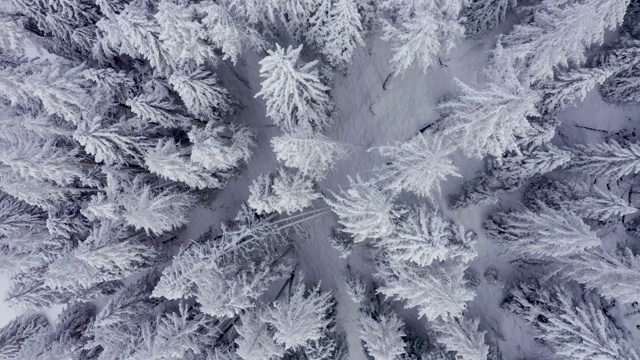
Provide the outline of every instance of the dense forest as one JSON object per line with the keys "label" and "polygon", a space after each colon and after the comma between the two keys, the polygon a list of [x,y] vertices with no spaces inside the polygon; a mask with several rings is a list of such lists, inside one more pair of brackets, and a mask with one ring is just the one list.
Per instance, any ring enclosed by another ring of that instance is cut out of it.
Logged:
{"label": "dense forest", "polygon": [[514,360],[519,359],[640,360],[640,134],[640,0],[4,0],[0,5],[0,271],[4,275],[0,359],[38,360],[297,360]]}

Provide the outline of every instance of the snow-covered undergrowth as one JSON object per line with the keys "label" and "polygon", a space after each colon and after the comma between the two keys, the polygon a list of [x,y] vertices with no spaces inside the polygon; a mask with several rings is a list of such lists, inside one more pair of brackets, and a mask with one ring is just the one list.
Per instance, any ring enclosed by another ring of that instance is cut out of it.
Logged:
{"label": "snow-covered undergrowth", "polygon": [[639,359],[638,259],[637,174],[640,170],[638,72],[640,4],[629,0],[479,0],[417,1],[395,0],[14,0],[0,6],[0,154],[0,264],[9,285],[5,286],[5,326],[0,332],[0,359],[261,359],[370,359],[379,360],[567,358],[572,359]]}

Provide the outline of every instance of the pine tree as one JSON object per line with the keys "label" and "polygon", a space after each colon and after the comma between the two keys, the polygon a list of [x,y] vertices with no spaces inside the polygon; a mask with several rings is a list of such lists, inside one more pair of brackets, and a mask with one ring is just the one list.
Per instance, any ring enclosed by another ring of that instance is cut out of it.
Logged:
{"label": "pine tree", "polygon": [[526,193],[525,200],[528,206],[535,209],[538,203],[541,202],[550,207],[557,209],[563,208],[568,210],[583,218],[604,221],[610,218],[623,216],[635,213],[637,209],[629,204],[623,199],[611,192],[603,190],[595,186],[589,186],[584,183],[563,182],[555,181],[547,181],[534,184]]}
{"label": "pine tree", "polygon": [[22,347],[30,341],[31,337],[47,328],[49,324],[44,316],[37,314],[25,314],[17,317],[12,320],[6,325],[0,329],[0,359],[5,360],[14,359]]}
{"label": "pine tree", "polygon": [[478,255],[473,247],[476,241],[473,232],[467,231],[460,225],[452,222],[436,211],[430,210],[425,206],[412,209],[401,217],[397,222],[395,230],[390,236],[383,238],[375,244],[387,251],[389,256],[400,261],[412,262],[420,266],[429,266],[435,261],[444,261],[451,258],[456,258],[466,263]]}
{"label": "pine tree", "polygon": [[95,226],[88,237],[75,249],[49,264],[45,285],[70,291],[75,293],[77,288],[89,288],[100,283],[122,279],[153,265],[158,255],[155,249],[148,245],[142,243],[140,238],[129,234],[121,224],[106,221],[102,221],[99,226]]}
{"label": "pine tree", "polygon": [[342,190],[340,195],[334,194],[335,200],[331,199],[326,199],[327,202],[338,216],[338,222],[344,227],[343,231],[353,236],[355,242],[361,242],[368,238],[382,238],[391,235],[394,230],[394,219],[400,214],[392,202],[391,196],[386,192],[377,188],[377,186],[371,182],[366,182],[356,176],[356,180],[349,178],[350,184],[350,188],[346,191]]}
{"label": "pine tree", "polygon": [[219,85],[217,78],[213,75],[201,68],[183,73],[175,73],[170,77],[169,82],[179,94],[189,112],[200,119],[208,121],[219,119],[225,113],[230,109],[230,101],[228,93],[226,89]]}
{"label": "pine tree", "polygon": [[424,316],[431,322],[439,316],[445,316],[449,314],[453,316],[458,316],[466,309],[466,302],[472,300],[475,296],[475,292],[466,287],[467,281],[463,278],[466,264],[458,261],[440,263],[427,267],[420,267],[412,263],[400,262],[392,258],[388,258],[379,263],[377,276],[384,281],[384,286],[380,287],[377,291],[389,297],[394,297],[400,300],[406,300],[406,307],[416,307],[420,317]]}
{"label": "pine tree", "polygon": [[622,249],[614,254],[609,254],[597,247],[575,255],[557,258],[561,275],[585,285],[587,289],[595,289],[605,298],[618,300],[624,303],[630,303],[638,300],[638,285],[636,281],[640,268],[640,257],[627,248]]}
{"label": "pine tree", "polygon": [[225,4],[218,4],[212,1],[204,1],[194,6],[197,12],[204,15],[201,21],[203,25],[206,39],[213,45],[221,50],[223,54],[222,59],[229,60],[234,64],[236,64],[240,55],[246,50],[262,50],[267,47],[267,43],[260,33],[233,14],[230,7]]}
{"label": "pine tree", "polygon": [[140,337],[134,347],[133,353],[126,358],[133,360],[158,360],[176,358],[186,358],[201,354],[206,345],[210,343],[213,339],[211,319],[205,315],[197,312],[184,303],[180,303],[177,310],[158,315],[156,319],[142,325]]}
{"label": "pine tree", "polygon": [[629,0],[613,0],[609,1],[591,0],[569,3],[564,1],[546,0],[534,7],[529,23],[516,25],[512,31],[501,38],[501,42],[514,56],[513,60],[519,74],[533,82],[552,79],[555,69],[581,65],[586,59],[585,51],[593,44],[602,44],[606,30],[613,30],[622,22]]}
{"label": "pine tree", "polygon": [[405,352],[405,342],[403,341],[404,333],[403,329],[404,325],[403,321],[396,315],[391,313],[379,315],[375,318],[365,314],[361,314],[359,321],[359,327],[358,331],[367,353],[375,360],[393,360],[400,359]]}
{"label": "pine tree", "polygon": [[487,235],[498,243],[506,245],[512,251],[522,256],[545,257],[557,257],[575,254],[600,245],[600,240],[578,216],[564,209],[554,210],[539,202],[537,212],[529,210],[522,212],[509,212],[493,214],[484,225]]}
{"label": "pine tree", "polygon": [[229,8],[236,12],[241,17],[251,24],[255,25],[259,24],[265,27],[274,26],[279,17],[280,18],[282,2],[275,0],[227,0],[229,4]]}
{"label": "pine tree", "polygon": [[51,326],[42,329],[32,336],[32,340],[23,346],[18,353],[15,358],[20,359],[40,360],[61,359],[87,358],[89,352],[84,349],[83,345],[86,340],[84,333],[89,323],[95,315],[96,310],[95,305],[87,303],[80,303],[75,305],[67,306],[58,317],[55,323]]}
{"label": "pine tree", "polygon": [[247,203],[259,214],[276,212],[290,214],[300,211],[310,206],[314,200],[320,198],[320,194],[315,191],[313,182],[299,173],[294,173],[281,168],[277,174],[261,175],[255,179],[249,189],[251,193]]}
{"label": "pine tree", "polygon": [[392,23],[385,20],[383,29],[384,33],[383,39],[393,42],[393,56],[390,62],[393,70],[396,75],[404,73],[415,61],[424,72],[437,62],[438,56],[449,52],[464,35],[464,28],[458,19],[464,1],[456,0],[445,2],[411,2],[407,4],[401,0],[384,0],[381,6],[396,12],[396,21]]}
{"label": "pine tree", "polygon": [[495,55],[494,64],[485,70],[487,83],[473,87],[456,80],[462,94],[459,99],[446,101],[439,105],[448,123],[444,133],[456,138],[461,145],[463,152],[469,156],[481,158],[489,154],[499,159],[507,151],[518,151],[517,138],[526,137],[531,130],[531,126],[528,121],[528,117],[537,116],[536,104],[540,99],[539,93],[530,89],[528,85],[521,83],[516,76],[514,69],[509,64],[510,55],[498,45]]}
{"label": "pine tree", "polygon": [[47,181],[40,181],[32,179],[24,179],[17,175],[12,171],[5,168],[0,168],[0,188],[6,193],[30,205],[38,207],[44,210],[54,209],[58,203],[59,204],[69,201],[71,195],[79,193],[82,190],[75,188],[61,187],[53,184]]}
{"label": "pine tree", "polygon": [[446,347],[447,350],[455,352],[456,359],[461,360],[484,360],[488,358],[489,352],[489,346],[484,342],[485,333],[478,330],[479,321],[463,318],[449,316],[436,319],[431,324],[438,335],[437,341]]}
{"label": "pine tree", "polygon": [[364,45],[363,30],[361,16],[358,11],[357,5],[355,0],[335,0],[332,5],[327,15],[326,22],[319,32],[317,41],[320,47],[320,51],[326,56],[329,63],[335,67],[340,68],[345,68],[351,61],[356,47]]}
{"label": "pine tree", "polygon": [[240,315],[241,325],[235,328],[239,335],[235,340],[237,347],[236,353],[242,360],[271,360],[280,359],[285,353],[284,345],[278,344],[266,325],[261,319],[261,315],[259,310],[250,310]]}
{"label": "pine tree", "polygon": [[[261,249],[257,246],[252,247],[250,254],[243,254],[237,242],[242,240],[236,236],[230,234],[223,237],[223,241],[219,243],[210,238],[208,243],[201,244],[193,244],[187,248],[182,249],[173,259],[172,264],[164,270],[161,278],[152,295],[154,297],[164,297],[171,300],[194,296],[201,305],[201,311],[211,315],[221,317],[225,316],[232,317],[247,309],[254,307],[255,300],[263,294],[272,282],[282,278],[290,271],[290,267],[285,263],[276,261],[276,255]],[[266,239],[260,239],[264,244]]]}
{"label": "pine tree", "polygon": [[216,188],[220,188],[224,185],[223,180],[210,173],[197,164],[190,161],[188,150],[180,147],[173,139],[159,139],[155,147],[148,149],[144,157],[145,164],[149,171],[169,180],[185,183],[188,186],[195,189]]}
{"label": "pine tree", "polygon": [[124,5],[122,11],[107,18],[103,18],[96,23],[98,40],[93,50],[94,57],[102,56],[108,58],[124,54],[136,58],[143,58],[149,62],[151,66],[163,73],[170,72],[176,66],[175,60],[163,45],[160,39],[161,29],[157,21],[149,17],[145,10],[132,3]]}
{"label": "pine tree", "polygon": [[449,156],[456,150],[456,146],[446,140],[441,135],[419,134],[404,143],[377,148],[382,155],[391,158],[387,165],[381,169],[381,179],[387,183],[385,188],[394,192],[399,192],[404,189],[413,192],[418,195],[433,200],[440,194],[440,182],[444,181],[448,176],[461,177]]}
{"label": "pine tree", "polygon": [[552,144],[545,144],[541,146],[525,148],[518,154],[508,156],[498,159],[490,159],[490,169],[491,177],[493,177],[507,190],[514,190],[520,187],[527,181],[537,175],[542,175],[548,173],[565,165],[572,163],[573,157],[570,151],[558,148]]}
{"label": "pine tree", "polygon": [[345,157],[347,153],[345,146],[328,138],[320,133],[306,130],[298,130],[291,132],[285,132],[283,135],[271,138],[271,145],[279,161],[284,163],[285,166],[296,168],[305,175],[315,180],[319,180],[323,179],[336,162]]}
{"label": "pine tree", "polygon": [[568,72],[557,74],[555,80],[541,84],[544,95],[541,104],[543,108],[543,113],[550,114],[554,114],[567,107],[578,105],[575,103],[583,101],[589,91],[591,91],[597,84],[601,84],[612,75],[613,71],[609,69],[593,68],[579,68],[569,70]]}
{"label": "pine tree", "polygon": [[606,79],[600,88],[600,92],[603,98],[607,102],[616,104],[631,103],[636,103],[640,101],[637,94],[638,87],[640,84],[638,77],[638,69],[640,64],[636,58],[640,49],[640,41],[623,35],[621,39],[615,44],[613,48],[597,58],[596,64],[606,70],[614,72],[608,79]]}
{"label": "pine tree", "polygon": [[23,178],[39,181],[52,181],[60,185],[68,185],[77,180],[85,180],[86,178],[82,168],[77,164],[80,160],[79,152],[77,148],[64,148],[55,146],[54,141],[42,141],[34,137],[27,135],[22,138],[18,138],[10,142],[3,142],[2,150],[0,152],[1,162],[5,165],[9,167]]}
{"label": "pine tree", "polygon": [[194,126],[188,134],[189,139],[192,144],[190,157],[191,161],[201,166],[205,169],[212,172],[229,172],[237,168],[243,163],[247,163],[251,157],[252,153],[251,149],[254,145],[255,133],[251,128],[233,124],[229,126],[220,125],[210,121],[205,127]]}
{"label": "pine tree", "polygon": [[612,139],[606,142],[582,145],[576,145],[570,149],[573,153],[573,161],[568,164],[567,168],[568,170],[581,173],[598,178],[619,178],[640,172],[640,145],[633,143],[625,143],[621,144]]}
{"label": "pine tree", "polygon": [[130,107],[132,112],[138,116],[144,123],[149,122],[157,124],[165,128],[183,128],[187,129],[191,126],[192,121],[188,116],[184,115],[181,107],[175,104],[169,96],[167,91],[158,89],[157,91],[147,93],[143,93],[126,101],[126,105]]}
{"label": "pine tree", "polygon": [[364,277],[359,273],[354,271],[351,267],[347,265],[346,270],[342,273],[346,291],[349,296],[356,304],[363,305],[368,298],[368,292]]}
{"label": "pine tree", "polygon": [[43,230],[44,224],[43,220],[45,215],[42,211],[25,203],[3,193],[0,197],[0,235],[5,238],[21,236],[25,234],[36,233]]}
{"label": "pine tree", "polygon": [[299,173],[293,173],[284,169],[280,169],[273,181],[272,189],[277,201],[275,205],[277,212],[289,214],[299,212],[312,205],[313,201],[318,200],[321,196],[316,190],[312,181]]}
{"label": "pine tree", "polygon": [[[176,3],[169,0],[160,0],[157,5],[157,11],[153,16],[153,33],[157,32],[157,37],[160,42],[160,46],[168,59],[168,63],[171,64],[171,69],[159,70],[166,71],[178,70],[194,63],[199,66],[203,66],[206,63],[218,60],[213,46],[207,43],[203,26],[197,19],[197,15],[196,8],[187,4]],[[150,50],[140,46],[143,55]]]}
{"label": "pine tree", "polygon": [[80,0],[48,1],[12,0],[10,2],[18,12],[29,20],[24,22],[31,26],[24,26],[30,38],[34,38],[50,52],[67,57],[84,60],[91,52],[91,45],[95,40],[95,34],[94,25],[99,17],[96,5],[90,2]]}
{"label": "pine tree", "polygon": [[287,294],[283,295],[287,299],[278,299],[262,311],[260,319],[274,329],[273,337],[276,342],[284,345],[285,350],[295,350],[309,342],[318,341],[323,337],[325,329],[329,326],[330,321],[328,313],[333,304],[331,293],[321,293],[318,285],[309,291],[299,279],[289,290]]}
{"label": "pine tree", "polygon": [[101,308],[85,333],[91,340],[85,345],[85,349],[90,349],[98,347],[103,348],[99,358],[110,359],[116,359],[127,355],[131,350],[131,339],[140,335],[139,325],[153,318],[154,299],[148,298],[160,275],[153,271],[135,282],[121,289]]}
{"label": "pine tree", "polygon": [[463,12],[466,18],[465,25],[466,30],[464,35],[477,37],[484,35],[498,27],[500,23],[504,22],[508,10],[515,8],[517,4],[517,0],[472,0],[467,9]]}
{"label": "pine tree", "polygon": [[262,88],[255,96],[265,98],[267,105],[267,114],[279,127],[290,131],[299,127],[308,127],[320,129],[326,128],[330,122],[329,112],[332,106],[327,93],[328,87],[323,84],[318,75],[318,71],[314,69],[317,60],[300,66],[298,63],[302,46],[295,48],[289,46],[286,50],[276,44],[276,50],[268,50],[268,55],[260,61],[261,68],[260,73],[265,80],[261,83]]}
{"label": "pine tree", "polygon": [[81,65],[73,67],[67,62],[60,60],[37,59],[33,60],[20,59],[17,66],[0,69],[3,81],[0,85],[0,94],[11,101],[12,106],[18,105],[27,109],[38,110],[41,106],[49,115],[56,115],[72,123],[77,123],[95,108],[100,108],[99,103],[90,91],[93,87],[91,81],[82,76],[87,66]]}
{"label": "pine tree", "polygon": [[599,358],[608,359],[639,359],[638,353],[635,349],[630,336],[626,331],[621,329],[602,311],[601,306],[590,301],[580,302],[573,300],[569,289],[555,286],[550,289],[542,288],[528,284],[521,284],[512,291],[507,303],[510,309],[521,316],[537,330],[536,338],[544,341],[554,349],[557,356],[582,360]]}
{"label": "pine tree", "polygon": [[138,134],[132,135],[130,126],[126,123],[121,122],[110,124],[106,119],[96,116],[91,119],[79,123],[76,130],[73,134],[73,138],[81,145],[87,153],[94,156],[94,160],[98,163],[104,163],[108,165],[128,163],[139,163],[141,160],[141,154],[146,145],[144,138]]}
{"label": "pine tree", "polygon": [[183,225],[187,222],[186,213],[188,209],[192,207],[195,199],[190,194],[178,191],[174,188],[156,189],[149,185],[144,176],[139,175],[132,179],[122,180],[111,179],[106,196],[103,192],[92,196],[90,203],[82,210],[82,214],[89,219],[101,219],[122,220],[136,229],[142,229],[149,233],[160,234],[171,230]]}

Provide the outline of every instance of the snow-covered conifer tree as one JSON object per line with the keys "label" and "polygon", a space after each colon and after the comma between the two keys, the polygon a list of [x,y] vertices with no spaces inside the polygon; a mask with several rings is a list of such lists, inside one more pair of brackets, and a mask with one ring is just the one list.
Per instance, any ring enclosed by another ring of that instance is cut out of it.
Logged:
{"label": "snow-covered conifer tree", "polygon": [[510,56],[498,45],[495,55],[494,64],[485,70],[487,82],[481,85],[469,86],[456,79],[462,94],[459,99],[446,101],[440,104],[440,109],[446,118],[447,125],[444,132],[457,140],[465,154],[479,158],[489,155],[499,158],[507,151],[518,151],[517,138],[525,137],[530,132],[531,126],[528,121],[527,117],[538,115],[536,104],[540,99],[540,94],[519,81],[513,69],[509,63]]}
{"label": "snow-covered conifer tree", "polygon": [[352,235],[356,242],[361,242],[368,238],[374,239],[389,236],[394,230],[394,220],[401,213],[392,202],[392,197],[386,191],[379,189],[372,181],[364,181],[358,176],[355,181],[349,177],[350,187],[347,191],[342,190],[339,194],[333,194],[335,199],[325,199],[339,218],[338,222],[345,227],[341,230]]}
{"label": "snow-covered conifer tree", "polygon": [[144,156],[145,166],[153,173],[157,174],[162,177],[177,182],[182,182],[192,188],[198,189],[213,188],[220,188],[224,185],[223,180],[210,173],[198,164],[192,162],[189,157],[188,150],[180,147],[173,139],[159,139],[155,147],[149,148]]}
{"label": "snow-covered conifer tree", "polygon": [[64,359],[85,358],[90,357],[90,351],[84,350],[83,345],[86,340],[84,332],[92,319],[95,315],[96,309],[95,305],[88,303],[78,303],[78,304],[67,306],[58,317],[53,325],[39,330],[36,334],[34,334],[30,341],[22,347],[15,357],[17,359],[43,360],[56,359]]}
{"label": "snow-covered conifer tree", "polygon": [[176,358],[189,358],[203,353],[205,348],[212,342],[215,334],[212,330],[211,318],[181,302],[177,310],[160,315],[154,320],[143,325],[140,336],[132,354],[126,358],[133,360],[158,360]]}
{"label": "snow-covered conifer tree", "polygon": [[35,233],[43,230],[44,213],[33,207],[23,202],[5,194],[0,195],[0,235],[3,237],[14,237],[28,233]]}
{"label": "snow-covered conifer tree", "polygon": [[229,126],[220,125],[210,122],[204,127],[200,127],[194,126],[188,134],[190,140],[192,144],[191,153],[191,161],[200,165],[206,169],[213,172],[228,172],[236,168],[242,163],[247,163],[252,155],[251,149],[254,145],[255,132],[250,128],[233,124]]}
{"label": "snow-covered conifer tree", "polygon": [[536,338],[544,341],[554,349],[555,355],[565,358],[578,359],[583,360],[596,358],[625,359],[635,360],[640,358],[632,340],[627,331],[620,328],[605,314],[600,304],[595,304],[590,300],[583,302],[572,299],[570,290],[562,287],[542,288],[529,284],[521,284],[512,291],[506,305],[513,311],[521,316],[537,330]]}
{"label": "snow-covered conifer tree", "polygon": [[464,12],[465,18],[465,35],[470,36],[481,36],[497,28],[499,24],[504,21],[508,10],[513,8],[517,5],[517,0],[471,0],[468,7]]}
{"label": "snow-covered conifer tree", "polygon": [[383,28],[384,32],[383,39],[393,42],[393,56],[390,62],[395,74],[403,74],[415,61],[424,72],[438,61],[438,56],[448,53],[464,35],[464,26],[460,23],[458,18],[464,1],[454,0],[443,2],[418,2],[414,1],[406,2],[402,0],[384,0],[380,6],[396,12],[396,21],[392,23],[385,20]]}
{"label": "snow-covered conifer tree", "polygon": [[405,335],[403,330],[404,324],[402,320],[395,314],[391,312],[388,314],[379,314],[375,318],[367,314],[361,313],[359,321],[359,326],[358,330],[360,338],[363,342],[367,353],[375,360],[393,360],[400,359],[401,355],[405,354],[405,342],[402,340]]}
{"label": "snow-covered conifer tree", "polygon": [[83,75],[86,65],[72,66],[63,60],[33,59],[20,58],[16,61],[12,61],[13,65],[0,70],[3,80],[0,84],[0,94],[11,101],[11,105],[16,105],[33,110],[44,109],[49,115],[57,115],[72,123],[76,123],[83,118],[93,105],[100,105],[92,95],[91,91],[93,83]]}
{"label": "snow-covered conifer tree", "polygon": [[221,115],[228,111],[230,106],[230,101],[228,91],[219,84],[217,78],[213,75],[201,68],[195,70],[183,73],[175,73],[170,77],[169,82],[179,94],[189,112],[200,119],[208,121],[219,119]]}
{"label": "snow-covered conifer tree", "polygon": [[270,213],[274,212],[290,214],[300,211],[310,206],[314,200],[320,198],[320,194],[315,190],[313,182],[300,173],[292,172],[281,168],[277,174],[269,175],[261,175],[255,179],[253,183],[250,187],[251,194],[247,203],[259,213]]}
{"label": "snow-covered conifer tree", "polygon": [[144,93],[137,96],[126,101],[126,105],[130,107],[132,112],[145,122],[149,122],[157,124],[165,128],[189,128],[193,121],[188,116],[184,115],[181,107],[174,103],[166,91],[155,91],[148,93]]}
{"label": "snow-covered conifer tree", "polygon": [[286,130],[290,130],[300,127],[308,127],[320,129],[326,128],[330,122],[329,112],[333,108],[327,92],[329,88],[322,83],[315,67],[317,61],[313,61],[302,66],[298,65],[302,45],[295,48],[289,46],[286,50],[276,44],[276,50],[268,50],[268,55],[260,61],[261,68],[260,73],[265,80],[261,83],[262,88],[255,96],[265,98],[267,105],[267,114],[277,125]]}
{"label": "snow-covered conifer tree", "polygon": [[24,137],[15,139],[10,142],[2,141],[0,153],[1,163],[9,167],[15,172],[25,179],[33,179],[37,181],[52,181],[60,185],[68,185],[77,180],[85,181],[86,177],[81,166],[78,164],[81,159],[77,148],[66,148],[55,146],[55,141],[42,141],[25,133]]}
{"label": "snow-covered conifer tree", "polygon": [[222,59],[229,60],[235,64],[240,56],[246,49],[261,50],[267,47],[267,44],[260,33],[233,14],[229,6],[225,3],[218,4],[214,1],[204,1],[194,5],[197,13],[205,14],[201,21],[204,28],[205,36],[210,43],[221,50],[223,54]]}
{"label": "snow-covered conifer tree", "polygon": [[343,278],[345,286],[346,291],[349,296],[351,300],[360,305],[364,304],[367,299],[368,293],[367,286],[364,277],[359,273],[355,271],[349,266],[347,266],[343,273]]}
{"label": "snow-covered conifer tree", "polygon": [[448,176],[461,177],[454,165],[450,156],[458,147],[438,134],[419,134],[404,143],[378,148],[382,155],[391,158],[387,165],[381,169],[381,179],[386,182],[386,189],[399,193],[403,189],[413,192],[418,195],[434,200],[440,193],[440,182],[444,181]]}
{"label": "snow-covered conifer tree", "polygon": [[155,249],[149,245],[141,243],[139,238],[131,234],[120,224],[106,220],[101,222],[99,226],[94,226],[89,236],[75,249],[49,264],[45,284],[54,288],[59,288],[70,291],[76,292],[76,288],[89,288],[101,282],[119,280],[153,265],[158,255]]}
{"label": "snow-covered conifer tree", "polygon": [[0,329],[0,359],[5,360],[15,359],[17,354],[23,345],[29,342],[31,337],[49,326],[47,319],[43,316],[39,314],[25,314],[16,317]]}
{"label": "snow-covered conifer tree", "polygon": [[621,249],[616,254],[607,254],[600,246],[575,255],[563,257],[557,259],[562,276],[585,285],[589,289],[596,289],[604,298],[615,299],[624,303],[637,302],[639,286],[635,280],[640,272],[640,256],[636,255],[628,248]]}
{"label": "snow-covered conifer tree", "polygon": [[91,52],[91,45],[95,40],[95,32],[94,25],[99,17],[96,5],[87,1],[79,0],[51,1],[13,0],[9,2],[14,6],[17,12],[28,19],[24,22],[32,25],[24,27],[29,34],[29,37],[49,51],[62,56],[84,60]]}
{"label": "snow-covered conifer tree", "polygon": [[330,293],[321,293],[319,285],[308,291],[302,280],[298,280],[289,291],[284,293],[281,299],[277,300],[261,312],[261,320],[274,328],[273,338],[276,342],[283,345],[286,350],[295,350],[311,341],[318,341],[323,337],[325,329],[329,326],[331,320],[327,314],[334,303]]}
{"label": "snow-covered conifer tree", "polygon": [[71,198],[71,195],[79,193],[77,188],[60,187],[47,181],[40,181],[32,179],[24,179],[6,168],[0,168],[0,188],[9,195],[25,202],[30,205],[38,207],[44,210],[55,208],[57,204],[63,203]]}
{"label": "snow-covered conifer tree", "polygon": [[[171,300],[195,296],[196,300],[202,305],[202,311],[211,315],[220,317],[224,316],[232,317],[241,312],[254,306],[255,299],[262,295],[273,281],[284,278],[291,268],[284,262],[275,262],[275,255],[260,251],[258,245],[251,248],[255,253],[252,258],[241,254],[233,256],[240,246],[237,242],[242,240],[236,236],[229,234],[221,243],[211,240],[203,244],[194,244],[181,250],[173,259],[172,264],[165,269],[161,278],[153,292],[152,297],[164,297]],[[260,241],[266,242],[265,238]]]}
{"label": "snow-covered conifer tree", "polygon": [[145,183],[145,177],[137,176],[129,181],[115,181],[111,184],[107,195],[100,193],[93,196],[89,205],[82,210],[82,214],[91,219],[101,219],[122,220],[137,229],[143,229],[148,233],[160,234],[178,227],[186,223],[186,212],[194,203],[194,197],[187,193],[179,192],[174,188],[157,189]]}
{"label": "snow-covered conifer tree", "polygon": [[[608,51],[597,58],[597,65],[606,70],[615,72],[600,86],[600,92],[604,100],[610,103],[616,104],[631,103],[638,103],[640,99],[637,94],[640,83],[638,76],[638,68],[640,64],[637,56],[640,50],[640,41],[636,39],[631,38],[627,35],[623,35],[616,43],[613,48]],[[629,21],[634,24],[638,21]]]}
{"label": "snow-covered conifer tree", "polygon": [[335,0],[332,4],[327,16],[326,22],[323,27],[319,30],[316,40],[319,44],[320,50],[327,58],[330,64],[339,68],[343,68],[351,62],[355,48],[359,45],[364,45],[363,30],[361,16],[358,11],[356,0]]}
{"label": "snow-covered conifer tree", "polygon": [[570,2],[550,0],[546,0],[533,8],[533,12],[529,22],[516,25],[510,33],[501,37],[501,42],[513,55],[514,64],[523,78],[530,80],[534,82],[552,78],[556,69],[580,65],[586,60],[585,51],[593,44],[602,44],[606,30],[613,30],[622,22],[629,0],[589,0],[577,2]]}
{"label": "snow-covered conifer tree", "polygon": [[632,214],[637,212],[637,208],[631,206],[622,198],[616,195],[612,192],[603,190],[595,186],[589,186],[584,183],[563,182],[555,181],[545,181],[533,185],[526,193],[525,200],[528,206],[535,209],[539,201],[552,208],[564,208],[574,213],[583,218],[604,221],[610,218]]}
{"label": "snow-covered conifer tree", "polygon": [[[157,32],[157,37],[164,52],[169,59],[169,63],[174,65],[172,70],[176,70],[187,67],[189,63],[194,63],[199,66],[211,61],[215,62],[217,58],[214,47],[207,43],[204,30],[202,24],[196,20],[197,14],[194,6],[187,5],[166,0],[159,0],[157,6],[157,11],[153,16],[153,28],[148,29],[153,32]],[[147,48],[137,45],[141,51],[149,51]]]}
{"label": "snow-covered conifer tree", "polygon": [[438,317],[447,315],[458,316],[465,310],[467,301],[471,301],[475,296],[475,292],[466,287],[467,282],[464,278],[464,272],[467,264],[457,261],[453,261],[435,264],[429,267],[420,267],[412,263],[398,261],[390,257],[379,264],[376,276],[383,280],[385,285],[376,290],[386,296],[397,298],[399,300],[406,300],[407,307],[416,307],[420,316],[425,316],[428,320],[432,321]]}
{"label": "snow-covered conifer tree", "polygon": [[148,298],[159,276],[158,272],[152,271],[134,283],[123,288],[111,297],[96,315],[86,332],[91,339],[85,346],[86,349],[101,347],[102,351],[100,357],[106,359],[115,359],[127,355],[133,350],[130,345],[132,340],[140,335],[139,325],[143,324],[154,317],[153,310],[155,300]]}
{"label": "snow-covered conifer tree", "polygon": [[157,21],[149,16],[146,10],[133,3],[125,5],[122,11],[109,17],[103,18],[96,23],[98,40],[93,50],[94,57],[98,57],[102,53],[109,57],[125,54],[135,58],[144,58],[156,69],[161,72],[170,72],[175,66],[175,60],[162,44],[160,38],[161,29]]}
{"label": "snow-covered conifer tree", "polygon": [[312,180],[297,172],[292,172],[281,168],[273,182],[272,189],[274,194],[277,199],[276,208],[276,212],[290,214],[300,211],[310,206],[315,200],[320,198],[321,196],[314,187],[314,184]]}
{"label": "snow-covered conifer tree", "polygon": [[239,335],[235,340],[237,347],[236,353],[242,360],[273,360],[280,359],[285,353],[284,345],[278,344],[266,325],[261,319],[260,310],[250,310],[245,312],[240,316],[241,324],[235,328]]}
{"label": "snow-covered conifer tree", "polygon": [[575,145],[571,149],[574,155],[572,161],[565,167],[569,170],[581,173],[598,178],[620,178],[624,176],[640,172],[640,145],[635,143],[630,142],[622,144],[612,139],[607,142]]}
{"label": "snow-covered conifer tree", "polygon": [[97,116],[85,121],[80,122],[73,134],[73,138],[82,145],[87,153],[93,155],[96,163],[104,163],[108,165],[140,162],[142,150],[146,146],[145,141],[138,133],[131,134],[131,129],[126,122],[120,123],[109,124],[106,119]]}
{"label": "snow-covered conifer tree", "polygon": [[429,266],[435,261],[442,261],[452,258],[457,258],[463,262],[467,262],[478,255],[473,247],[475,243],[475,236],[473,232],[467,231],[460,225],[455,224],[436,211],[430,210],[425,206],[420,206],[419,208],[413,209],[402,216],[398,221],[394,232],[390,235],[379,240],[376,245],[386,250],[389,256],[400,261],[409,261],[421,266]]}
{"label": "snow-covered conifer tree", "polygon": [[455,352],[456,359],[461,360],[484,360],[488,358],[489,351],[489,347],[484,341],[485,333],[478,330],[479,321],[465,318],[448,316],[441,317],[432,322],[431,325],[438,335],[437,340],[439,343],[445,346],[447,350]]}
{"label": "snow-covered conifer tree", "polygon": [[230,9],[231,9],[241,17],[251,24],[255,25],[258,24],[265,26],[273,26],[279,17],[281,13],[282,4],[285,3],[275,0],[227,0]]}
{"label": "snow-covered conifer tree", "polygon": [[543,144],[545,145],[534,147],[529,147],[522,150],[520,154],[516,154],[511,156],[506,156],[500,159],[490,159],[490,176],[495,178],[500,185],[508,190],[518,188],[534,176],[548,173],[565,165],[570,164],[573,159],[571,151],[561,149],[551,144]]}
{"label": "snow-covered conifer tree", "polygon": [[344,145],[338,142],[331,140],[325,136],[317,132],[299,129],[291,132],[285,132],[283,135],[271,138],[271,144],[276,155],[279,161],[283,162],[285,166],[296,168],[302,173],[311,178],[317,180],[323,179],[336,162],[346,156],[347,151]]}
{"label": "snow-covered conifer tree", "polygon": [[614,73],[612,70],[599,68],[579,68],[572,69],[564,73],[557,74],[553,81],[546,82],[541,85],[544,94],[541,104],[543,108],[542,112],[549,114],[553,114],[569,106],[575,106],[577,102],[581,102],[586,96],[597,84],[601,84]]}
{"label": "snow-covered conifer tree", "polygon": [[579,253],[586,249],[595,247],[601,244],[600,240],[594,232],[576,215],[564,209],[555,210],[539,202],[537,211],[526,210],[522,212],[513,211],[493,214],[484,225],[487,235],[499,243],[505,245],[512,251],[522,256],[545,257],[557,257]]}

